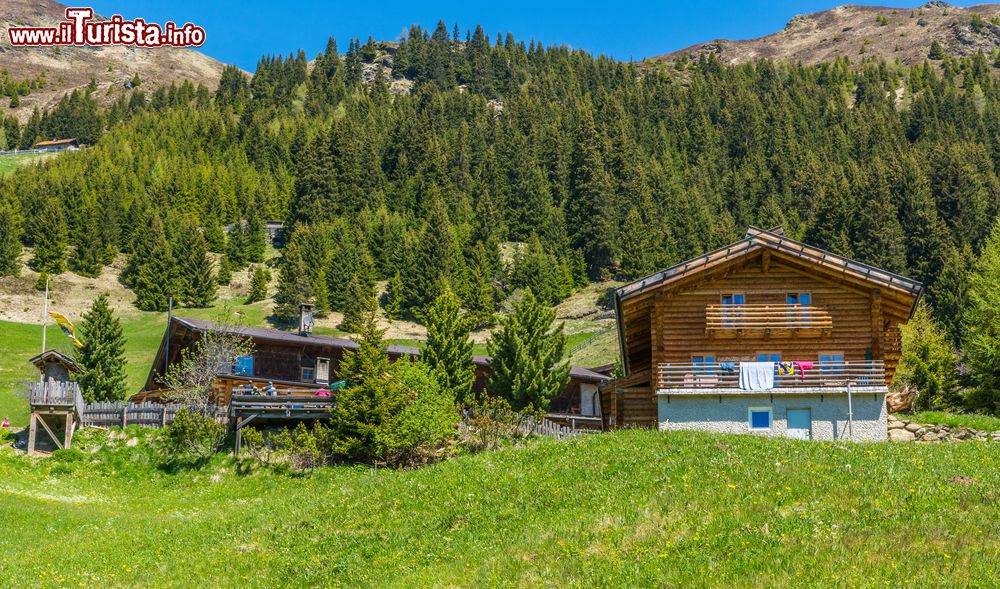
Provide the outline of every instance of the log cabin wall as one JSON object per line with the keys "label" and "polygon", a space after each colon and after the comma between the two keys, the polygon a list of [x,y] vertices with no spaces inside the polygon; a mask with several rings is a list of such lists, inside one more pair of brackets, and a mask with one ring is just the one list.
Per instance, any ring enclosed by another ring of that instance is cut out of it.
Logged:
{"label": "log cabin wall", "polygon": [[[731,268],[724,275],[673,289],[666,285],[652,292],[646,303],[650,308],[649,335],[654,388],[656,367],[661,363],[690,363],[694,355],[711,355],[718,361],[754,361],[759,353],[779,354],[783,361],[816,361],[821,353],[843,353],[845,361],[884,360],[887,382],[891,382],[900,354],[899,323],[907,317],[898,318],[899,308],[889,310],[879,288],[840,283],[823,275],[792,267],[773,256],[758,254]],[[787,293],[810,293],[812,306],[826,311],[832,320],[832,329],[706,330],[706,311],[710,305],[719,305],[723,295],[744,294],[746,305],[785,305]]]}

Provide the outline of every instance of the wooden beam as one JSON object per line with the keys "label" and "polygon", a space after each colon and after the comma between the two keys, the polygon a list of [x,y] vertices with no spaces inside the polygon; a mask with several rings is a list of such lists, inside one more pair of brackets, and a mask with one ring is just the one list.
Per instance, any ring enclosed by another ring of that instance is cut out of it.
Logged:
{"label": "wooden beam", "polygon": [[45,421],[41,416],[38,416],[38,421],[42,426],[59,449],[63,449],[63,447],[59,440],[59,438],[54,434]]}
{"label": "wooden beam", "polygon": [[765,249],[762,255],[762,273],[766,275],[769,271],[770,263],[770,249]]}
{"label": "wooden beam", "polygon": [[33,411],[30,416],[29,421],[29,432],[27,452],[29,456],[34,454],[36,445],[37,427],[36,421],[38,417],[37,413]]}
{"label": "wooden beam", "polygon": [[872,335],[872,359],[881,359],[883,346],[882,343],[884,331],[882,313],[882,304],[881,289],[875,288],[871,294],[871,313]]}

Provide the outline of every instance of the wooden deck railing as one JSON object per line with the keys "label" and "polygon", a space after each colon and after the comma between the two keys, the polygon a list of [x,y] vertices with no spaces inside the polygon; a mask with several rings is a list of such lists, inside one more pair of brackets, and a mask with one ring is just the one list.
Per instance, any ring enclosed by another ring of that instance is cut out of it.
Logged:
{"label": "wooden deck railing", "polygon": [[[880,361],[847,361],[823,363],[813,361],[811,369],[803,371],[796,365],[794,374],[787,375],[774,374],[774,389],[805,388],[844,388],[848,382],[855,386],[885,386],[884,362]],[[658,365],[657,386],[658,390],[683,389],[726,389],[741,390],[739,384],[740,362],[721,362],[723,363],[685,364],[662,364]]]}
{"label": "wooden deck railing", "polygon": [[706,329],[709,333],[724,330],[758,330],[781,329],[806,330],[828,330],[833,328],[832,316],[825,309],[810,305],[780,304],[743,304],[739,305],[711,304],[706,307]]}
{"label": "wooden deck railing", "polygon": [[53,407],[58,407],[75,410],[77,416],[82,417],[84,413],[84,401],[78,383],[72,382],[50,381],[46,382],[29,382],[29,405],[33,408],[38,406]]}

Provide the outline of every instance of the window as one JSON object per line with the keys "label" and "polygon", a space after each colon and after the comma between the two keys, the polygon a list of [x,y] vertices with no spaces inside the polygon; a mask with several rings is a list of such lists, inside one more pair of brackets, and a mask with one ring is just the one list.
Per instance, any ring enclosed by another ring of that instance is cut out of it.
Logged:
{"label": "window", "polygon": [[843,374],[844,364],[844,356],[843,352],[821,352],[819,355],[819,367],[823,375],[828,376],[835,376]]}
{"label": "window", "polygon": [[315,373],[314,368],[306,367],[301,368],[301,378],[303,382],[313,382],[315,379]]}
{"label": "window", "polygon": [[[793,324],[809,324],[811,317],[811,310],[800,308],[795,308],[789,310],[789,322]],[[790,305],[807,306],[811,305],[811,293],[786,293],[786,303]]]}
{"label": "window", "polygon": [[745,302],[745,295],[741,293],[722,294],[720,301],[723,307],[722,314],[724,321],[723,325],[726,327],[735,327],[738,319],[742,316],[742,312],[738,308],[728,309],[724,307],[737,307],[742,306]]}
{"label": "window", "polygon": [[776,362],[776,363],[781,361],[781,353],[765,352],[758,352],[756,356],[758,362]]}
{"label": "window", "polygon": [[253,375],[253,357],[248,355],[249,356],[240,356],[235,359],[234,366],[234,374],[241,375]]}
{"label": "window", "polygon": [[694,364],[696,373],[703,374],[713,373],[715,369],[715,363],[716,359],[714,355],[696,355],[692,357],[692,364]]}
{"label": "window", "polygon": [[750,407],[748,411],[749,426],[751,431],[767,431],[771,430],[772,418],[772,411],[770,407]]}

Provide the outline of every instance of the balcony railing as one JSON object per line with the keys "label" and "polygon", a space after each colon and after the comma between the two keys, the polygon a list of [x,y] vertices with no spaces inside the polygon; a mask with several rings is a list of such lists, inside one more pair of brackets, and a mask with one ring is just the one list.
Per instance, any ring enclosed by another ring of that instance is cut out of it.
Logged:
{"label": "balcony railing", "polygon": [[745,330],[769,331],[774,330],[793,330],[807,332],[820,333],[824,330],[831,330],[833,326],[832,316],[825,309],[810,305],[784,304],[713,304],[706,307],[706,331],[711,335],[733,335]]}
{"label": "balcony railing", "polygon": [[[774,379],[774,389],[845,388],[848,382],[857,387],[878,387],[885,386],[885,376],[884,363],[880,361],[844,361],[823,363],[813,361],[811,369],[803,370],[793,362],[794,374],[778,374],[777,364]],[[706,389],[712,390],[723,389],[742,390],[739,385],[740,362],[663,364],[658,365],[657,384],[658,390]]]}

